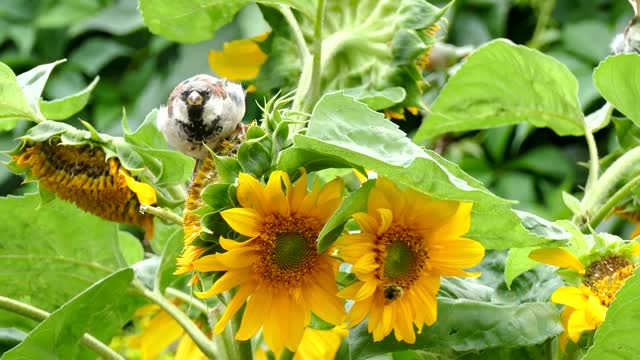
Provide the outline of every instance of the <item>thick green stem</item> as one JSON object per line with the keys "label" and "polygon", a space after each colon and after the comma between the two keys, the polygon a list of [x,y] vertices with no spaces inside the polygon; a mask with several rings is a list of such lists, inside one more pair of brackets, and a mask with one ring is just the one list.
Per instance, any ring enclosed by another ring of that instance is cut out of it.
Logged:
{"label": "thick green stem", "polygon": [[194,307],[199,310],[204,314],[207,315],[209,310],[207,306],[202,302],[196,299],[191,295],[174,288],[168,287],[165,290],[166,294],[177,298]]}
{"label": "thick green stem", "polygon": [[144,213],[148,213],[154,216],[181,226],[183,225],[183,219],[178,215],[174,213],[168,209],[157,207],[149,205],[140,205],[140,212],[144,214]]}
{"label": "thick green stem", "polygon": [[587,220],[589,222],[597,207],[604,202],[621,179],[625,176],[635,176],[638,171],[637,164],[640,163],[640,147],[637,147],[624,154],[613,163],[602,175],[598,180],[593,183],[586,193],[581,203],[582,213],[580,217]]}
{"label": "thick green stem", "polygon": [[[221,334],[214,336],[214,341],[222,353],[221,356],[225,359],[253,359],[253,354],[250,340],[241,341],[234,338],[240,327],[244,311],[244,305],[226,325],[223,332]],[[222,294],[221,303],[217,304],[209,313],[209,317],[212,328],[215,328],[216,323],[221,319],[225,312],[225,304],[229,304],[235,293],[233,289]]]}
{"label": "thick green stem", "polygon": [[134,281],[134,285],[140,292],[143,296],[157,304],[172,317],[176,320],[176,321],[192,339],[201,351],[209,358],[217,358],[217,354],[213,342],[208,339],[206,335],[202,332],[190,318],[177,307],[162,295],[147,289],[143,285],[138,282]]}
{"label": "thick green stem", "polygon": [[595,182],[597,181],[599,173],[599,160],[597,146],[592,132],[588,129],[586,129],[585,136],[588,147],[589,153],[589,170],[588,177],[585,189],[585,192],[588,192]]}
{"label": "thick green stem", "polygon": [[609,199],[595,214],[589,221],[589,225],[594,228],[610,213],[612,209],[624,199],[640,182],[640,176],[637,176],[627,183],[609,198]]}
{"label": "thick green stem", "polygon": [[[27,304],[2,296],[0,296],[0,308],[40,322],[46,320],[50,314],[45,311]],[[88,334],[84,334],[80,341],[80,343],[103,359],[110,360],[125,360],[122,356],[94,337]]]}
{"label": "thick green stem", "polygon": [[322,48],[323,40],[322,31],[324,16],[325,4],[325,0],[318,0],[314,32],[314,48],[312,64],[311,82],[309,96],[305,97],[305,101],[303,111],[310,112],[320,96],[321,90],[322,54]]}

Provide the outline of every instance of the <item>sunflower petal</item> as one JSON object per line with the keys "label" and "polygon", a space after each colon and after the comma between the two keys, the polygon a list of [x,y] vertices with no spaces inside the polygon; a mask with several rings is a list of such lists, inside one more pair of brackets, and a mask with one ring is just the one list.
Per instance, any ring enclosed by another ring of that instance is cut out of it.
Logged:
{"label": "sunflower petal", "polygon": [[119,172],[124,178],[128,187],[135,193],[137,197],[140,204],[147,205],[152,205],[157,203],[157,199],[155,189],[151,185],[137,181],[127,173],[124,169],[120,168]]}
{"label": "sunflower petal", "polygon": [[230,227],[241,234],[251,237],[255,237],[260,235],[259,227],[262,221],[262,218],[256,210],[245,208],[233,208],[231,209],[225,210],[220,213],[224,220],[228,223]]}
{"label": "sunflower petal", "polygon": [[571,286],[564,286],[555,290],[551,297],[551,301],[557,304],[561,304],[569,306],[575,309],[583,309],[587,305],[587,301],[589,297],[588,294],[586,294],[579,288]]}
{"label": "sunflower petal", "polygon": [[258,75],[261,65],[266,61],[267,56],[256,43],[264,40],[269,36],[269,31],[258,36],[247,39],[237,40],[225,43],[222,51],[210,50],[208,56],[209,64],[212,70],[217,74],[232,81],[238,81],[254,79]]}
{"label": "sunflower petal", "polygon": [[585,274],[585,268],[578,258],[567,250],[560,248],[543,248],[534,250],[529,254],[529,258],[539,262],[551,265],[574,270],[579,272],[581,274]]}

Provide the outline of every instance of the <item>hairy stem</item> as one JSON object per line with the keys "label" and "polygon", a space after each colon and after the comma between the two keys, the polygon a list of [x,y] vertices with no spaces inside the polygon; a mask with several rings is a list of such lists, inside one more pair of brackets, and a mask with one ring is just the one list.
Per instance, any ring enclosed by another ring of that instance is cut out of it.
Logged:
{"label": "hairy stem", "polygon": [[322,31],[324,16],[325,4],[325,0],[318,0],[317,10],[315,22],[314,37],[314,50],[312,64],[311,80],[309,96],[307,96],[303,109],[306,112],[311,112],[312,108],[320,96],[321,90],[322,52],[322,46],[323,42]]}
{"label": "hairy stem", "polygon": [[[48,312],[24,303],[0,295],[0,308],[40,322],[46,320],[50,315]],[[80,343],[103,359],[112,360],[125,360],[122,356],[94,337],[88,334],[84,334],[80,341]]]}
{"label": "hairy stem", "polygon": [[160,294],[147,289],[141,283],[134,281],[134,285],[136,288],[143,296],[157,304],[172,317],[176,320],[176,321],[192,339],[201,351],[209,358],[217,358],[216,350],[212,341],[208,339],[206,335],[202,332],[190,318],[166,298]]}
{"label": "hairy stem", "polygon": [[206,315],[209,310],[206,304],[198,300],[191,295],[183,292],[177,289],[168,286],[165,290],[166,294],[177,298],[194,307]]}
{"label": "hairy stem", "polygon": [[144,213],[148,213],[152,215],[181,226],[183,225],[183,219],[178,215],[174,213],[168,209],[157,207],[150,205],[140,205],[140,212],[144,214]]}
{"label": "hairy stem", "polygon": [[640,161],[640,147],[637,147],[625,153],[613,163],[602,175],[598,180],[593,183],[586,193],[581,203],[582,213],[580,217],[587,220],[586,222],[590,222],[591,214],[595,213],[594,209],[604,202],[620,180],[625,176],[635,176],[638,171],[636,166]]}
{"label": "hairy stem", "polygon": [[586,129],[585,136],[588,147],[589,153],[589,170],[587,182],[585,188],[585,192],[588,192],[596,181],[597,181],[599,173],[599,160],[597,146],[592,132],[588,129]]}
{"label": "hairy stem", "polygon": [[636,186],[640,183],[640,176],[637,176],[628,182],[611,196],[603,206],[598,209],[598,210],[590,220],[589,225],[594,228],[610,213],[612,209],[626,197],[633,189]]}

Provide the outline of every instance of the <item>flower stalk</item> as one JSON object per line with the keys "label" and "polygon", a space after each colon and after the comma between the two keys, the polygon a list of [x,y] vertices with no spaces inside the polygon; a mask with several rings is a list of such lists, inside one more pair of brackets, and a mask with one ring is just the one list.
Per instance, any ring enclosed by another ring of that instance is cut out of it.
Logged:
{"label": "flower stalk", "polygon": [[[40,322],[46,320],[50,314],[45,311],[35,307],[4,296],[0,296],[0,308]],[[87,333],[80,339],[80,343],[103,359],[108,360],[125,360],[122,356],[94,337]]]}
{"label": "flower stalk", "polygon": [[170,301],[160,294],[147,289],[143,285],[136,281],[134,281],[133,285],[143,296],[157,304],[175,320],[185,331],[202,352],[204,354],[209,358],[218,358],[218,355],[212,341],[208,339],[191,319]]}

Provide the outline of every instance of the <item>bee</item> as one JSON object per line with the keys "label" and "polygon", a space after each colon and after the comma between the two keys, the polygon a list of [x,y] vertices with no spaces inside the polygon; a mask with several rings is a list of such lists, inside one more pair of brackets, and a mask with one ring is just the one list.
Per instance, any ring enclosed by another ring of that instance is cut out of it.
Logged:
{"label": "bee", "polygon": [[390,303],[397,299],[401,298],[402,297],[404,292],[402,287],[401,286],[397,284],[391,283],[392,284],[388,284],[383,287],[383,295],[387,303]]}

